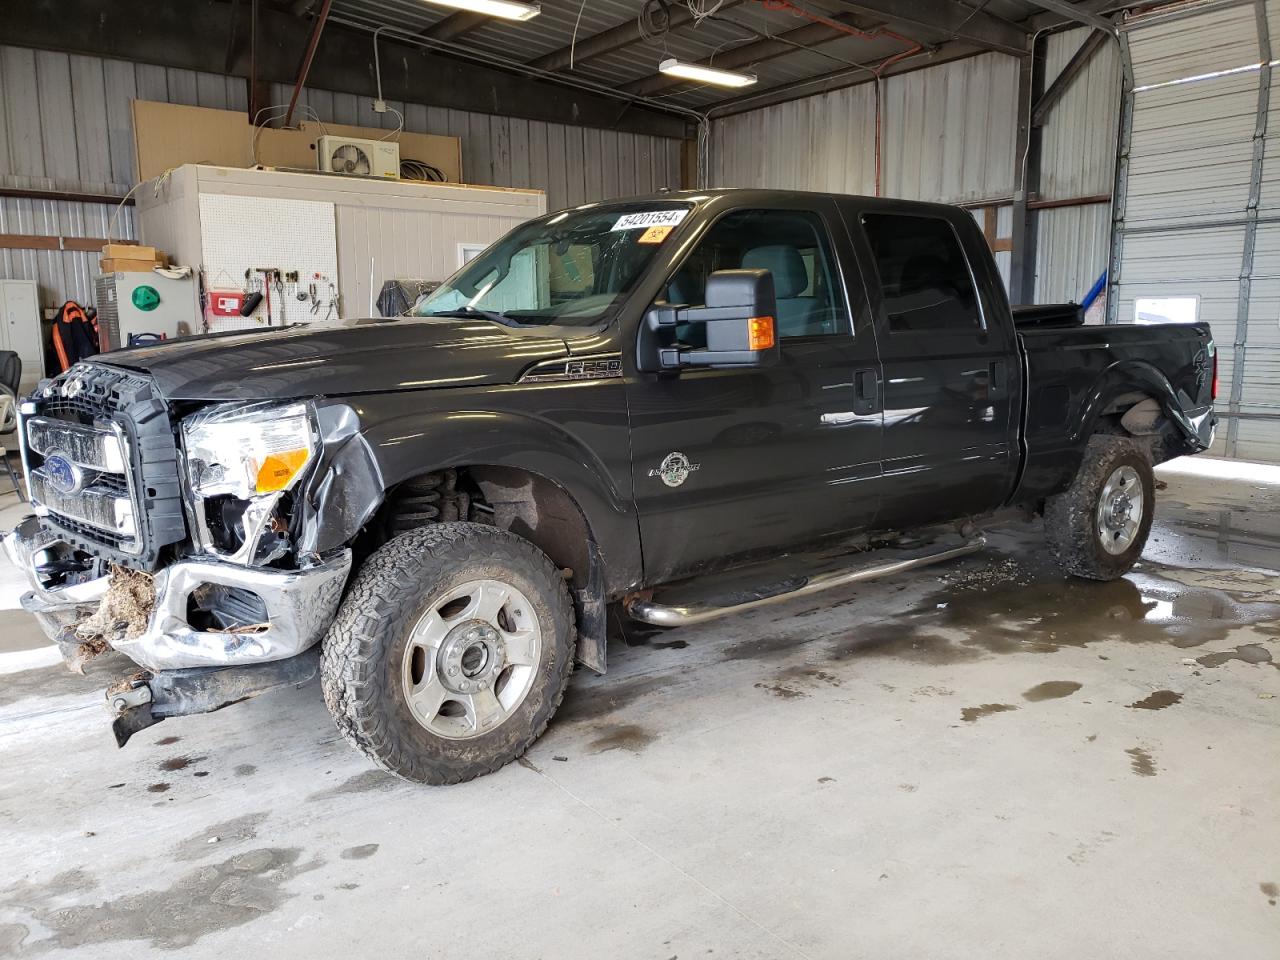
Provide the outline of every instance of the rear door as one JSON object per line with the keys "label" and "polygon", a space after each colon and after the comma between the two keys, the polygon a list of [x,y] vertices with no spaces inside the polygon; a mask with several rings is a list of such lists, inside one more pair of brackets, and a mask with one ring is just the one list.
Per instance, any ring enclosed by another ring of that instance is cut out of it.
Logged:
{"label": "rear door", "polygon": [[[715,270],[748,267],[769,269],[774,275],[781,360],[775,366],[751,369],[684,369],[674,374],[639,374],[628,382],[635,494],[640,521],[646,581],[658,583],[743,554],[771,550],[871,523],[877,510],[880,466],[880,412],[875,396],[859,398],[855,382],[874,392],[878,371],[870,313],[856,269],[847,293],[842,265],[852,259],[847,236],[832,200],[806,198],[802,209],[782,203],[728,211],[709,225],[671,272],[660,301],[701,305],[708,275]],[[700,347],[701,328],[692,327],[677,334],[687,344]]]}
{"label": "rear door", "polygon": [[1001,505],[1012,489],[1019,461],[1018,431],[1021,380],[1013,331],[1002,286],[989,257],[969,258],[966,249],[986,249],[973,218],[962,211],[931,207],[907,212],[888,204],[859,204],[854,198],[843,207],[868,282],[883,373],[884,423],[882,446],[885,494],[876,526],[909,526],[981,513]]}

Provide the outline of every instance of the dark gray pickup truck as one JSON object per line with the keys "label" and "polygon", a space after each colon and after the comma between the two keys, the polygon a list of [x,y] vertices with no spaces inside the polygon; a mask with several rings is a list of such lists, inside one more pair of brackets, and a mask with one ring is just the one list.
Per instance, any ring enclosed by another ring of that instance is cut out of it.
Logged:
{"label": "dark gray pickup truck", "polygon": [[[1212,437],[1217,358],[1206,325],[1084,327],[1075,306],[1011,309],[982,233],[963,209],[863,197],[719,189],[585,205],[519,226],[401,318],[316,324],[263,333],[210,336],[105,354],[42,384],[22,405],[22,449],[34,512],[5,542],[33,584],[24,601],[74,666],[111,647],[139,666],[106,691],[118,741],[163,718],[205,712],[320,673],[324,698],[344,735],[382,767],[413,781],[453,783],[496,769],[527,750],[560,704],[574,660],[603,673],[609,606],[647,623],[677,627],[980,550],[980,519],[1012,505],[1043,513],[1050,548],[1068,573],[1103,580],[1123,575],[1141,553],[1152,520],[1154,463],[1207,449]],[[717,586],[720,572],[836,539],[865,544],[838,567],[727,592]],[[950,533],[902,536],[946,525]]]}

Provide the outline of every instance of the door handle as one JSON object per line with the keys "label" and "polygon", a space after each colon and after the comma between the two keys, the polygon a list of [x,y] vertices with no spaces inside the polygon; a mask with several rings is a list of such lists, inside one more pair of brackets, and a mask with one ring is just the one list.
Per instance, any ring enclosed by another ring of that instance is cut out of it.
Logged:
{"label": "door handle", "polygon": [[996,399],[1003,397],[1007,392],[1007,365],[1005,360],[994,360],[989,363],[989,382],[988,386],[989,398]]}
{"label": "door handle", "polygon": [[862,368],[854,371],[854,390],[855,400],[854,411],[860,415],[869,415],[877,412],[879,408],[879,379],[878,372],[873,368]]}
{"label": "door handle", "polygon": [[823,414],[820,419],[823,424],[832,425],[842,425],[851,423],[857,420],[858,416],[855,412],[849,411],[830,413]]}

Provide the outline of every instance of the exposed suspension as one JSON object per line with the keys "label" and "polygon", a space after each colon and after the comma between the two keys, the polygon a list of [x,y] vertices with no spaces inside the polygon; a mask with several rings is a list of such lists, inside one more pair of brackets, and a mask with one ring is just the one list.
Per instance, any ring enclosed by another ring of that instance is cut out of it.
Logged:
{"label": "exposed suspension", "polygon": [[470,511],[470,496],[457,487],[457,470],[449,469],[414,478],[401,484],[394,497],[390,520],[390,532],[393,536],[431,523],[464,520],[468,519]]}

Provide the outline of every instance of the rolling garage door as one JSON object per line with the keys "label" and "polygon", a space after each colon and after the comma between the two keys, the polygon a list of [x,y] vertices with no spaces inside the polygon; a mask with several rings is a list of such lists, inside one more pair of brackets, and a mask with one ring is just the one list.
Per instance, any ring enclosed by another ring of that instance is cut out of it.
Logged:
{"label": "rolling garage door", "polygon": [[1122,36],[1132,58],[1134,89],[1123,120],[1112,271],[1114,286],[1109,306],[1112,322],[1198,319],[1210,322],[1219,351],[1221,423],[1214,454],[1252,460],[1280,463],[1280,116],[1280,94],[1275,89],[1271,35],[1280,22],[1280,0],[1212,4],[1130,20]]}

